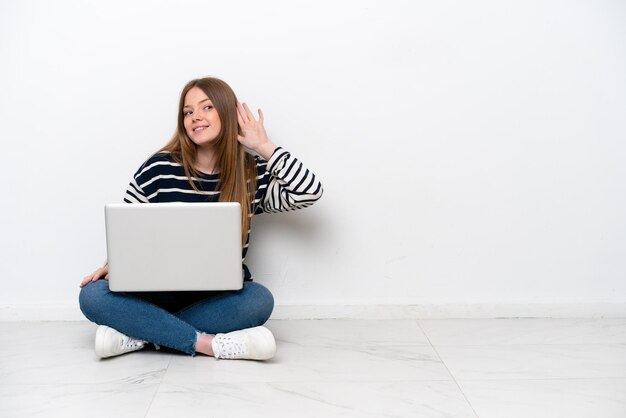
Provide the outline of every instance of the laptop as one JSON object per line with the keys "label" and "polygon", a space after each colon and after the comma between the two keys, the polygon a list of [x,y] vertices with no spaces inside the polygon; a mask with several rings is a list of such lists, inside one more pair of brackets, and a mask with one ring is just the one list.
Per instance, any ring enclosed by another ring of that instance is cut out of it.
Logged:
{"label": "laptop", "polygon": [[235,202],[219,202],[215,203],[191,203],[105,204],[106,239],[109,270],[109,286],[112,291],[195,291],[240,290],[243,285],[241,233],[241,205]]}

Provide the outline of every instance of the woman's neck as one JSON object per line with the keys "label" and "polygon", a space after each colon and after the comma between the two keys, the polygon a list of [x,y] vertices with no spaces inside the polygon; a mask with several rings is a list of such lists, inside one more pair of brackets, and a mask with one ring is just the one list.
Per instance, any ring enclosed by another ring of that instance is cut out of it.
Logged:
{"label": "woman's neck", "polygon": [[206,174],[214,174],[216,170],[216,163],[215,158],[216,154],[214,148],[200,148],[200,146],[197,150],[196,160],[194,168]]}

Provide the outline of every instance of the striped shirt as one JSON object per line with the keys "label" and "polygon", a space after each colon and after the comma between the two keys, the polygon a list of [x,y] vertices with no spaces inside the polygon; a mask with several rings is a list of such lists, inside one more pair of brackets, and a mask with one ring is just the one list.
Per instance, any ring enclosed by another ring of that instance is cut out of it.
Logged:
{"label": "striped shirt", "polygon": [[[259,156],[255,156],[257,176],[257,186],[253,206],[254,210],[249,216],[265,213],[274,213],[300,209],[310,206],[322,196],[323,187],[314,174],[282,147],[278,147],[267,162]],[[208,174],[200,173],[192,179],[199,191],[194,190],[189,183],[182,166],[174,160],[168,152],[159,152],[148,159],[134,175],[125,193],[124,202],[131,203],[184,202],[218,202],[220,193],[217,189],[220,174]],[[248,229],[248,238],[242,252],[242,264],[244,280],[251,281],[253,277],[245,264],[245,259],[249,245],[251,229]]]}

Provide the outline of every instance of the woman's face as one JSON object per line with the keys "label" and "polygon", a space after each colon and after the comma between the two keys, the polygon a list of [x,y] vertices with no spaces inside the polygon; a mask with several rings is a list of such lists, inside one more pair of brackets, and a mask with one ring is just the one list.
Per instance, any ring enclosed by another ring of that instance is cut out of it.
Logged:
{"label": "woman's face", "polygon": [[184,126],[188,136],[195,144],[201,147],[210,145],[216,139],[220,132],[221,128],[221,124],[219,116],[213,104],[206,94],[199,87],[193,87],[186,93],[184,102],[183,113]]}

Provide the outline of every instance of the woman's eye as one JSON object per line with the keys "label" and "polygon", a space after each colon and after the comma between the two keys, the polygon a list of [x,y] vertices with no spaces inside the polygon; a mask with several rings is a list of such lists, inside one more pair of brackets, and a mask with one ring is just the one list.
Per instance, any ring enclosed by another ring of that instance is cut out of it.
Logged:
{"label": "woman's eye", "polygon": [[193,113],[190,111],[184,111],[183,114],[185,116],[191,115]]}
{"label": "woman's eye", "polygon": [[213,109],[213,106],[212,105],[208,105],[203,109],[208,110]]}

